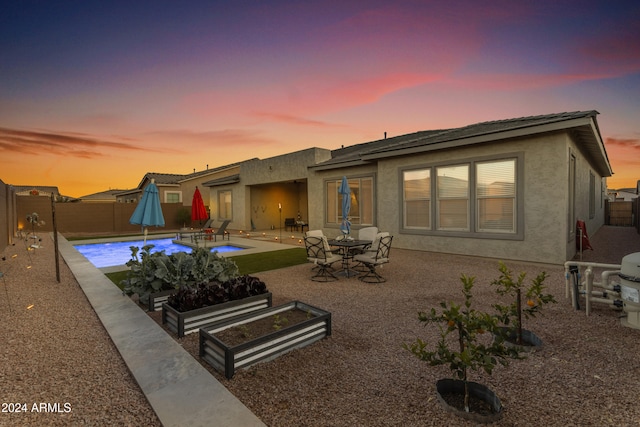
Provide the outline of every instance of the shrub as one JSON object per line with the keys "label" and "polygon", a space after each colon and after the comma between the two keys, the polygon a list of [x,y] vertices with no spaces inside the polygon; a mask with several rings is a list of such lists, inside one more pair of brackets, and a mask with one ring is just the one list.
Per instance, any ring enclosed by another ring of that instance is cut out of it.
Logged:
{"label": "shrub", "polygon": [[[454,377],[463,381],[465,393],[464,403],[465,411],[469,412],[468,374],[470,370],[476,371],[482,369],[488,374],[492,373],[494,367],[498,364],[507,365],[510,358],[519,358],[520,349],[506,346],[501,336],[491,340],[490,334],[495,333],[498,327],[498,317],[493,315],[476,310],[472,307],[472,290],[475,278],[462,275],[461,279],[463,286],[464,304],[460,305],[453,303],[440,303],[442,310],[438,313],[434,307],[428,312],[419,312],[418,319],[426,324],[436,323],[440,329],[440,338],[433,350],[427,349],[427,343],[418,338],[413,344],[404,344],[403,347],[431,366],[448,365]],[[487,333],[485,340],[480,338]]]}
{"label": "shrub", "polygon": [[[506,295],[512,297],[512,301],[509,305],[495,304],[492,306],[497,310],[499,319],[516,337],[515,343],[519,345],[523,344],[522,332],[523,326],[523,318],[527,319],[539,313],[545,304],[556,302],[552,295],[544,293],[545,287],[543,283],[547,276],[546,272],[539,273],[536,278],[532,280],[529,286],[525,288],[524,282],[526,277],[526,273],[521,272],[515,281],[512,273],[502,261],[499,265],[500,277],[492,282],[491,284],[496,287],[496,292],[502,296]],[[522,297],[523,291],[527,303],[523,306],[522,301]]]}

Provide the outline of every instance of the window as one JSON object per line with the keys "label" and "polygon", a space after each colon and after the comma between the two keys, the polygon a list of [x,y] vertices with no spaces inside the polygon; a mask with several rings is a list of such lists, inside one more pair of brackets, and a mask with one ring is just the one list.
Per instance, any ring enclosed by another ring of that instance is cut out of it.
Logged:
{"label": "window", "polygon": [[477,163],[476,168],[477,231],[515,233],[516,221],[515,215],[516,209],[515,159],[510,160]]}
{"label": "window", "polygon": [[431,218],[430,214],[431,208],[431,186],[430,169],[425,170],[409,171],[403,171],[404,192],[403,190],[404,220],[404,228],[416,228],[431,229]]}
{"label": "window", "polygon": [[[356,178],[348,179],[348,183],[351,191],[351,206],[348,217],[352,225],[373,225],[374,220],[373,216],[373,177]],[[326,181],[326,192],[327,198],[326,209],[326,219],[328,224],[340,224],[342,220],[342,195],[338,193],[341,181],[341,180],[334,180]]]}
{"label": "window", "polygon": [[523,234],[523,199],[520,193],[523,181],[522,172],[518,167],[524,157],[521,153],[505,158],[485,158],[469,161],[463,164],[437,165],[402,171],[402,228],[405,232],[426,234],[468,236],[490,238],[521,239]]}
{"label": "window", "polygon": [[222,220],[232,220],[232,193],[230,190],[218,191],[218,218]]}
{"label": "window", "polygon": [[181,203],[182,201],[182,192],[178,191],[165,191],[165,203]]}
{"label": "window", "polygon": [[437,178],[437,226],[439,230],[469,230],[469,165],[458,165],[454,166],[440,167],[436,168]]}

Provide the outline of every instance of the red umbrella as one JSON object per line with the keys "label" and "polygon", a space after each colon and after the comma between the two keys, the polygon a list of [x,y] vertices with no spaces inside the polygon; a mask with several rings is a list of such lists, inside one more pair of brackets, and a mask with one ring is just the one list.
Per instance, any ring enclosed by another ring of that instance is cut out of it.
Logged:
{"label": "red umbrella", "polygon": [[200,221],[200,225],[203,219],[208,219],[208,214],[204,205],[202,197],[200,192],[198,188],[196,187],[192,201],[191,210],[191,217],[192,221]]}

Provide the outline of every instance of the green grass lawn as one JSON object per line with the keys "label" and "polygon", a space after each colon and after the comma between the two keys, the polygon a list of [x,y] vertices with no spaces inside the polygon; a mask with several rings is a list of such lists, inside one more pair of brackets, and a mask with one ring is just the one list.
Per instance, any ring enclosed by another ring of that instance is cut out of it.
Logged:
{"label": "green grass lawn", "polygon": [[[306,250],[303,248],[292,248],[283,250],[230,257],[237,265],[241,275],[253,274],[259,272],[283,268],[305,263],[307,262]],[[105,275],[121,289],[120,282],[127,278],[127,271],[119,271],[121,272],[107,273]]]}
{"label": "green grass lawn", "polygon": [[252,274],[259,272],[283,268],[305,263],[307,262],[306,250],[302,247],[282,250],[230,257],[237,265],[241,275]]}

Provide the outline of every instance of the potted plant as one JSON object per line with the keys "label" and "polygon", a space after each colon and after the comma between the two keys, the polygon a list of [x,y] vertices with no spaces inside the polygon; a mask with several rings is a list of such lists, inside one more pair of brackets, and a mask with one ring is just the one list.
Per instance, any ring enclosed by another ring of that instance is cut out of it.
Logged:
{"label": "potted plant", "polygon": [[[499,319],[506,326],[498,331],[504,334],[507,341],[520,346],[527,350],[540,346],[542,342],[534,333],[523,328],[523,320],[533,317],[542,310],[544,305],[555,301],[553,295],[544,292],[545,288],[544,283],[548,273],[542,271],[530,283],[528,287],[525,286],[526,272],[521,272],[515,280],[511,270],[501,261],[499,267],[500,277],[492,282],[498,294],[502,296],[509,296],[513,301],[508,304],[492,304],[497,311]],[[523,305],[523,295],[526,301]]]}
{"label": "potted plant", "polygon": [[[419,321],[428,324],[437,324],[440,329],[440,338],[433,349],[427,349],[427,343],[418,338],[413,344],[404,344],[404,348],[431,366],[448,365],[454,379],[443,379],[438,381],[436,385],[438,400],[449,411],[461,417],[479,422],[491,422],[500,418],[502,413],[502,405],[496,394],[481,384],[469,381],[470,371],[483,370],[490,375],[497,364],[507,365],[510,358],[519,358],[520,349],[506,346],[501,335],[496,339],[491,339],[490,335],[498,328],[498,316],[474,309],[472,302],[472,289],[476,278],[462,275],[461,280],[463,287],[464,302],[461,306],[453,302],[442,302],[440,313],[434,308],[427,312],[419,312]],[[488,411],[480,410],[477,403],[481,403]]]}

